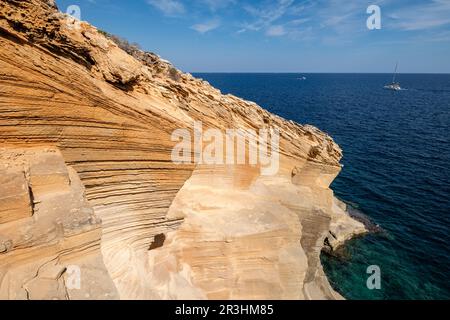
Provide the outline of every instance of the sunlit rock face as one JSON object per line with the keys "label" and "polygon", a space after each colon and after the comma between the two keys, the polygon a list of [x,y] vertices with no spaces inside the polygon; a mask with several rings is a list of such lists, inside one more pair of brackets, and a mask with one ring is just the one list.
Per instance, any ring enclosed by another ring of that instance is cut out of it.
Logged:
{"label": "sunlit rock face", "polygon": [[[111,279],[107,274],[100,250],[101,222],[95,215],[92,207],[86,199],[84,187],[74,169],[66,165],[62,156],[58,149],[49,147],[14,148],[0,148],[0,170],[3,182],[0,186],[1,201],[0,214],[2,221],[0,225],[0,272],[1,276],[0,299],[49,299],[118,298],[117,291]],[[75,265],[83,275],[83,286],[72,288],[66,285],[68,275],[66,271]]]}
{"label": "sunlit rock face", "polygon": [[[142,52],[127,53],[89,24],[76,21],[58,12],[53,1],[37,0],[16,1],[3,0],[0,6],[0,298],[17,299],[327,299],[341,298],[329,287],[318,258],[324,242],[336,247],[354,234],[364,232],[364,227],[350,218],[334,198],[329,186],[340,170],[341,151],[329,136],[310,126],[302,126],[269,113],[255,104],[230,95],[224,95],[204,81],[182,73],[156,55]],[[177,141],[172,141],[172,133],[181,127],[193,131],[195,122],[201,122],[205,129],[277,129],[280,134],[279,169],[275,175],[261,175],[260,167],[251,165],[204,165],[197,163],[175,164],[170,157]]]}

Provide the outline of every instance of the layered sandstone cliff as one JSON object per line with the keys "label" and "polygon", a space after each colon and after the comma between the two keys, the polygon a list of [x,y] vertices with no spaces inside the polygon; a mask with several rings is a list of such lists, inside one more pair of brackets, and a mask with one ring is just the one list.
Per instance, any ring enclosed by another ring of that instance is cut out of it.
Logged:
{"label": "layered sandstone cliff", "polygon": [[[13,299],[269,299],[304,299],[341,298],[330,287],[320,265],[319,254],[325,242],[332,247],[366,229],[344,212],[329,186],[340,170],[341,151],[329,136],[310,126],[302,126],[269,113],[255,104],[230,95],[224,95],[204,81],[178,71],[167,62],[152,54],[140,52],[129,55],[88,23],[79,23],[60,13],[51,0],[2,0],[0,4],[0,187],[0,298]],[[280,168],[275,176],[265,176],[253,165],[224,165],[176,164],[170,159],[175,143],[171,138],[173,131],[182,128],[191,129],[199,120],[205,128],[277,129],[280,133]],[[76,289],[67,285],[68,269],[79,266],[81,283]]]}

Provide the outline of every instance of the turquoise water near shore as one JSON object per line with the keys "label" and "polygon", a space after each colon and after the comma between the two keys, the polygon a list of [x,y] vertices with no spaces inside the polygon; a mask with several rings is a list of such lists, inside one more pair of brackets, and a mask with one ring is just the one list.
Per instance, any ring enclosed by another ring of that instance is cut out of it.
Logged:
{"label": "turquoise water near shore", "polygon": [[[346,254],[339,258],[322,255],[324,269],[333,287],[347,299],[450,299],[450,195],[450,75],[404,74],[398,78],[405,90],[397,92],[382,89],[392,76],[387,74],[194,74],[222,90],[256,102],[270,111],[291,120],[314,125],[331,135],[344,150],[343,171],[331,186],[338,197],[353,204],[375,223],[380,225],[383,231],[350,241],[345,247]],[[381,290],[369,290],[366,286],[367,275],[366,270],[369,265],[378,265],[381,270]]]}

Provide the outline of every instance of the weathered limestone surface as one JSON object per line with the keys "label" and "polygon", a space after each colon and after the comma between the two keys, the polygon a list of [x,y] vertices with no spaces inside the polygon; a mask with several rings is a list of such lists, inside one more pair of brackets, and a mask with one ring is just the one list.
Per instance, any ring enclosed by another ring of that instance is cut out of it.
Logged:
{"label": "weathered limestone surface", "polygon": [[[56,148],[44,147],[35,147],[31,148],[0,148],[0,170],[5,177],[14,177],[6,184],[0,185],[0,193],[12,195],[17,201],[15,208],[21,208],[26,215],[7,215],[8,211],[4,212],[9,219],[3,221],[0,225],[0,298],[18,299],[93,298],[118,298],[117,291],[105,268],[100,250],[101,222],[95,215],[92,207],[85,198],[85,190],[75,170],[67,166],[60,152]],[[66,287],[67,268],[74,265],[78,266],[83,275],[84,285],[76,290]],[[9,205],[8,201],[2,200],[2,204]],[[18,183],[11,186],[11,181]]]}
{"label": "weathered limestone surface", "polygon": [[[336,201],[329,186],[340,170],[341,150],[330,137],[312,126],[302,126],[269,113],[255,104],[230,95],[224,95],[204,81],[178,71],[169,63],[150,53],[139,52],[129,55],[87,23],[77,23],[59,12],[51,0],[1,0],[0,8],[0,298],[15,299],[185,299],[206,298],[244,299],[333,299],[341,297],[331,289],[320,265],[319,253],[325,242],[335,247],[353,235],[365,231],[364,227],[350,218]],[[171,160],[171,151],[176,143],[170,139],[174,129],[193,127],[194,121],[202,121],[204,128],[244,128],[256,130],[270,127],[280,129],[280,171],[275,177],[260,176],[258,168],[247,166],[214,166],[176,165]],[[71,266],[78,266],[81,271],[81,289],[71,289],[66,286]]]}

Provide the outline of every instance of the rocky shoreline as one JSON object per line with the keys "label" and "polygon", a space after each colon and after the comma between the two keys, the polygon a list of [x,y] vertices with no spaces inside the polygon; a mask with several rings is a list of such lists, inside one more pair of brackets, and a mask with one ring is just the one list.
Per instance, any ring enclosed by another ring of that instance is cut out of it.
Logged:
{"label": "rocky shoreline", "polygon": [[[0,246],[0,298],[7,299],[342,299],[328,283],[320,262],[320,253],[325,243],[334,250],[351,237],[367,232],[365,226],[349,216],[329,186],[341,169],[342,151],[332,138],[314,127],[295,123],[272,114],[255,104],[231,95],[224,95],[204,81],[183,73],[157,55],[141,52],[127,53],[102,32],[85,22],[78,22],[59,12],[52,0],[5,1],[0,4]],[[175,144],[170,137],[179,128],[190,128],[199,120],[205,127],[224,131],[230,128],[256,130],[274,128],[280,132],[280,160],[278,174],[264,177],[256,166],[249,165],[214,165],[174,164],[170,156]],[[75,287],[66,285],[74,268],[79,270],[82,285]]]}

